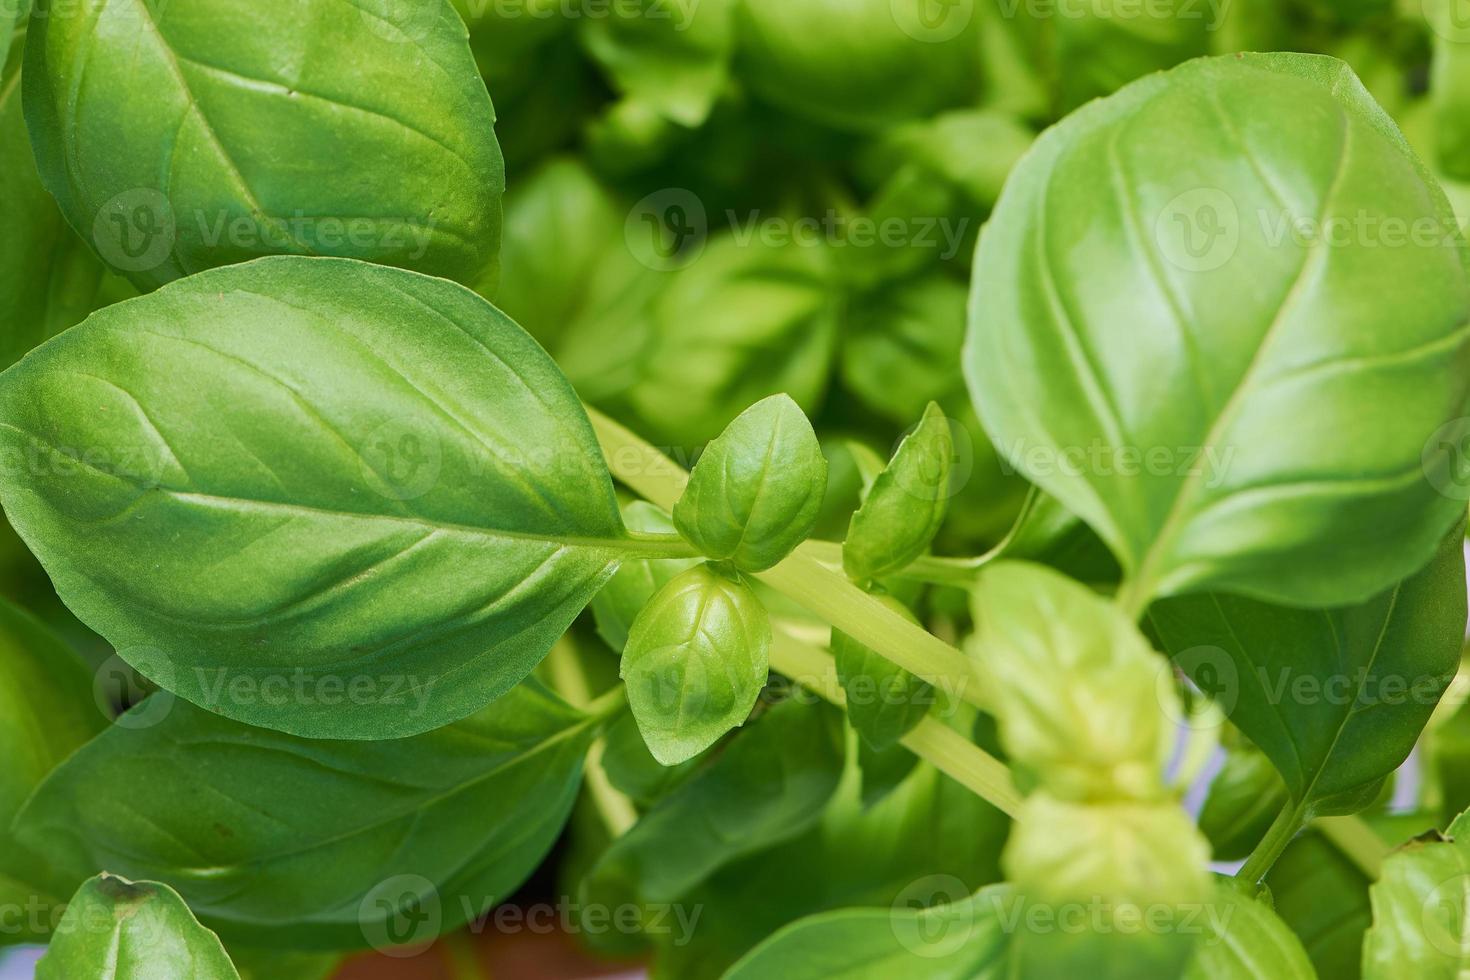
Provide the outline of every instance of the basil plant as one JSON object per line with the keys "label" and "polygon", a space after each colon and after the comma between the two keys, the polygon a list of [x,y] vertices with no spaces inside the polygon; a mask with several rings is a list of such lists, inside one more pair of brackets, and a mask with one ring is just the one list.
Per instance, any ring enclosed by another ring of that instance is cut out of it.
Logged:
{"label": "basil plant", "polygon": [[[511,943],[539,944],[514,963],[601,959],[672,980],[791,978],[1226,980],[1457,976],[1470,936],[1470,709],[1463,709],[1470,376],[1470,259],[1457,218],[1459,37],[1452,15],[1377,4],[1296,4],[1196,20],[1197,7],[862,0],[479,4],[471,0],[33,0],[0,12],[0,506],[0,970],[22,945],[45,980],[323,980],[364,952],[391,974],[476,976]],[[1244,53],[1259,38],[1317,53]]]}

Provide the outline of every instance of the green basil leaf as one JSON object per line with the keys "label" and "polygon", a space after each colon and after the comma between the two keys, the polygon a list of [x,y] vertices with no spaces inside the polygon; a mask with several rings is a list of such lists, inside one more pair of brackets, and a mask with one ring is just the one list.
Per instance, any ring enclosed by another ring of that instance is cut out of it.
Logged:
{"label": "green basil leaf", "polygon": [[612,786],[641,806],[650,806],[693,774],[699,764],[699,756],[675,766],[663,766],[650,752],[631,712],[624,712],[608,725],[604,735],[604,748],[599,760]]}
{"label": "green basil leaf", "polygon": [[768,614],[756,593],[736,575],[704,564],[677,575],[655,594],[634,622],[623,652],[621,672],[631,709],[650,752],[662,765],[676,766],[694,757],[747,719],[768,678],[771,628]]}
{"label": "green basil leaf", "polygon": [[1378,880],[1370,888],[1373,924],[1365,933],[1362,959],[1364,980],[1452,980],[1462,975],[1465,958],[1470,947],[1470,855],[1470,815],[1463,814],[1449,826],[1445,841],[1434,843],[1413,842],[1386,858]]}
{"label": "green basil leaf", "polygon": [[169,883],[206,922],[229,939],[252,945],[323,950],[413,944],[474,919],[510,895],[539,864],[563,828],[579,788],[584,757],[595,731],[593,720],[529,681],[470,718],[415,738],[374,742],[310,740],[241,724],[179,702],[161,707],[148,700],[53,773],[15,821],[18,839],[55,857],[62,874],[83,876],[101,868]]}
{"label": "green basil leaf", "polygon": [[205,269],[276,253],[346,256],[397,265],[474,284],[493,278],[500,231],[504,167],[494,134],[495,112],[473,61],[464,25],[447,0],[402,5],[312,4],[268,0],[241,6],[217,0],[164,10],[145,0],[101,0],[84,4],[37,0],[26,58],[25,108],[42,177],[71,224],[107,263],[144,289]]}
{"label": "green basil leaf", "polygon": [[725,976],[725,980],[761,980],[778,976],[786,980],[888,980],[899,977],[927,980],[1000,980],[1012,976],[1008,950],[1011,942],[1001,910],[1013,900],[1008,886],[999,884],[961,901],[924,908],[845,909],[805,918],[782,929],[740,960]]}
{"label": "green basil leaf", "polygon": [[[1115,552],[1140,599],[1214,588],[1295,605],[1322,606],[1364,601],[1424,566],[1465,506],[1450,469],[1454,434],[1435,439],[1437,429],[1464,413],[1470,296],[1458,233],[1444,196],[1385,115],[1341,62],[1306,54],[1199,59],[1085,107],[1043,136],[1010,180],[977,253],[965,367],[973,399],[996,445],[1022,472],[1090,524]],[[1433,233],[1399,249],[1340,230],[1361,214]],[[1364,391],[1396,407],[1392,413],[1363,412]]]}
{"label": "green basil leaf", "polygon": [[1368,892],[1370,882],[1359,868],[1321,834],[1310,829],[1293,840],[1269,872],[1265,881],[1273,896],[1275,912],[1300,939],[1319,976],[1333,980],[1358,980],[1361,974],[1363,934],[1372,922]]}
{"label": "green basil leaf", "polygon": [[1200,829],[1211,843],[1214,859],[1218,861],[1244,860],[1263,838],[1270,825],[1289,801],[1282,778],[1269,758],[1253,745],[1240,745],[1230,749],[1220,771],[1210,785],[1208,795],[1199,815]]}
{"label": "green basil leaf", "polygon": [[1130,619],[1116,605],[1049,568],[1018,562],[1000,562],[984,570],[972,594],[976,632],[973,652],[995,692],[995,710],[1007,755],[1057,795],[1067,799],[1158,799],[1163,792],[1162,775],[1175,747],[1175,720],[1183,715],[1160,659]]}
{"label": "green basil leaf", "polygon": [[163,688],[238,720],[313,737],[385,738],[427,731],[474,712],[524,678],[598,590],[629,546],[598,445],[575,393],[535,342],[485,301],[453,283],[354,261],[278,257],[205,273],[98,314],[39,349],[0,378],[0,450],[29,462],[0,489],[6,512],[74,612]]}
{"label": "green basil leaf", "polygon": [[24,16],[17,27],[0,13],[0,60],[9,52],[0,72],[0,225],[8,230],[0,242],[0,366],[8,366],[43,340],[80,321],[93,308],[104,267],[70,231],[55,202],[42,185],[35,166],[21,105],[21,65],[26,36]]}
{"label": "green basil leaf", "polygon": [[[599,635],[615,652],[622,652],[627,642],[630,629],[639,614],[657,592],[676,576],[698,564],[695,559],[629,559],[621,564],[613,576],[592,601],[591,607]],[[632,532],[676,534],[672,519],[661,509],[645,501],[634,501],[622,508],[624,524]]]}
{"label": "green basil leaf", "polygon": [[863,132],[874,131],[912,118],[927,118],[940,109],[966,104],[973,99],[978,68],[977,28],[972,4],[957,4],[939,9],[888,0],[815,0],[797,5],[781,0],[746,0],[738,6],[737,20],[740,42],[738,55],[739,77],[764,99],[791,112],[829,126]]}
{"label": "green basil leaf", "polygon": [[[1140,977],[1177,977],[1193,953],[1199,935],[1183,927],[1208,899],[1212,885],[1206,871],[1209,847],[1188,814],[1173,801],[1078,804],[1059,800],[1042,791],[1027,797],[1003,856],[1006,877],[1024,899],[1023,915],[1044,914],[1059,926],[1079,902],[1091,905],[1095,917],[1086,929],[1053,928],[1023,931],[1016,939],[1017,975],[1026,979],[1082,976],[1124,980]],[[1143,909],[1163,912],[1179,929],[1127,927]]]}
{"label": "green basil leaf", "polygon": [[620,245],[626,212],[581,161],[558,158],[516,184],[506,198],[504,237],[501,253],[502,280],[493,299],[496,305],[529,331],[547,349],[554,352],[562,336],[590,302],[593,281],[605,274],[609,252]]}
{"label": "green basil leaf", "polygon": [[964,338],[967,297],[966,285],[940,271],[923,277],[877,290],[863,302],[851,304],[846,310],[840,366],[843,383],[869,407],[894,422],[905,425],[925,411],[929,402],[949,400],[965,389],[958,362]]}
{"label": "green basil leaf", "polygon": [[86,882],[71,901],[46,954],[37,965],[36,980],[152,980],[159,977],[187,977],[196,980],[240,980],[218,937],[200,925],[178,894],[165,885],[153,882],[134,883],[105,873]]}
{"label": "green basil leaf", "polygon": [[1318,976],[1299,939],[1266,903],[1243,894],[1234,884],[1218,880],[1211,899],[1204,909],[1203,931],[1195,947],[1195,953],[1183,975],[1184,980],[1316,980]]}
{"label": "green basil leaf", "polygon": [[788,701],[776,706],[749,726],[711,763],[655,804],[631,830],[613,842],[588,877],[589,894],[631,892],[644,902],[674,902],[721,867],[738,858],[795,837],[814,825],[837,787],[843,770],[843,734],[840,714],[827,706]]}
{"label": "green basil leaf", "polygon": [[943,524],[951,493],[950,476],[955,450],[949,422],[937,405],[930,403],[919,425],[903,439],[890,462],[872,485],[858,511],[853,515],[843,547],[843,568],[852,580],[864,583],[899,572],[925,552]]}
{"label": "green basil leaf", "polygon": [[1432,41],[1434,46],[1429,93],[1433,109],[1435,161],[1440,171],[1449,177],[1461,181],[1470,180],[1470,127],[1465,122],[1470,109],[1470,43],[1470,37],[1452,2],[1434,2],[1424,7],[1433,27]]}
{"label": "green basil leaf", "polygon": [[[833,629],[831,644],[838,675],[846,695],[847,717],[866,745],[876,750],[890,749],[927,715],[934,701],[934,689],[931,685],[843,633]],[[878,599],[889,608],[917,624],[918,620],[904,604],[889,596],[882,596]]]}
{"label": "green basil leaf", "polygon": [[1305,816],[1356,812],[1372,801],[1382,782],[1408,756],[1459,664],[1467,614],[1463,534],[1448,536],[1433,562],[1400,585],[1363,604],[1336,610],[1297,610],[1229,596],[1182,597],[1155,604],[1149,616],[1164,647],[1279,769],[1293,801],[1303,807]]}
{"label": "green basil leaf", "polygon": [[583,43],[594,59],[606,70],[617,89],[626,96],[645,102],[656,112],[690,129],[703,125],[728,83],[734,44],[734,0],[639,0],[612,8],[611,16],[589,17],[581,21]]}
{"label": "green basil leaf", "polygon": [[754,572],[768,569],[783,559],[810,535],[820,512],[827,481],[827,464],[809,420],[799,406],[786,395],[773,395],[744,410],[705,450],[693,469],[688,486],[672,512],[676,527],[708,558],[731,561],[742,570]]}

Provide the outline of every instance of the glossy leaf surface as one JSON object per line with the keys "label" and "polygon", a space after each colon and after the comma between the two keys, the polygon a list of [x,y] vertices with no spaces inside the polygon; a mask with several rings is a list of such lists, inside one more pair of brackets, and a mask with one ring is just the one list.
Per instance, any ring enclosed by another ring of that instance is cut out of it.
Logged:
{"label": "glossy leaf surface", "polygon": [[240,720],[317,737],[388,738],[421,732],[468,715],[524,678],[603,583],[628,545],[597,444],[574,392],[534,341],[480,298],[452,283],[347,260],[272,258],[200,275],[100,313],[45,346],[0,379],[0,447],[29,462],[0,492],[12,523],[42,561],[64,601],[153,681],[187,699]]}

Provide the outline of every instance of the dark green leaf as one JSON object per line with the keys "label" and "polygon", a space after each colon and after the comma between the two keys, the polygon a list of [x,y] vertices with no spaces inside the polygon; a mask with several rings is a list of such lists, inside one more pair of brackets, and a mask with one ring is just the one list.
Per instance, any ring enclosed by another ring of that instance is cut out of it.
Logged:
{"label": "dark green leaf", "polygon": [[149,701],[74,756],[47,780],[15,822],[18,839],[55,857],[61,874],[84,877],[100,868],[166,882],[178,890],[204,921],[232,941],[274,947],[323,950],[419,943],[480,915],[512,893],[540,862],[560,833],[577,794],[584,755],[595,731],[592,720],[528,681],[470,718],[427,734],[398,741],[356,742],[309,740],[240,724],[179,702],[155,725],[156,705]]}
{"label": "dark green leaf", "polygon": [[196,980],[240,980],[218,937],[200,925],[176,892],[164,885],[152,882],[135,883],[105,873],[86,882],[71,901],[46,954],[37,966],[36,980],[158,980],[163,977]]}
{"label": "dark green leaf", "polygon": [[205,273],[102,312],[43,347],[0,378],[0,448],[30,462],[0,487],[7,515],[50,574],[63,601],[153,681],[190,700],[236,719],[314,737],[384,738],[423,732],[470,714],[524,678],[606,580],[629,546],[594,435],[571,387],[532,339],[476,295],[451,283],[357,261],[279,257]]}
{"label": "dark green leaf", "polygon": [[1434,561],[1399,586],[1363,604],[1343,609],[1315,611],[1283,608],[1231,596],[1184,597],[1155,604],[1149,617],[1164,647],[1280,770],[1293,800],[1311,814],[1352,813],[1371,802],[1382,781],[1405,760],[1458,666],[1467,613],[1462,534],[1447,537]]}
{"label": "dark green leaf", "polygon": [[[934,702],[934,687],[843,633],[833,629],[831,645],[839,678],[844,688],[848,719],[867,745],[877,750],[890,749],[927,715]],[[903,603],[886,596],[880,598],[884,605],[913,622],[919,622]]]}
{"label": "dark green leaf", "polygon": [[1221,770],[1210,785],[1208,795],[1199,816],[1200,828],[1212,845],[1214,859],[1218,861],[1244,860],[1260,842],[1271,823],[1290,801],[1280,775],[1268,757],[1254,746],[1243,745],[1230,749]]}

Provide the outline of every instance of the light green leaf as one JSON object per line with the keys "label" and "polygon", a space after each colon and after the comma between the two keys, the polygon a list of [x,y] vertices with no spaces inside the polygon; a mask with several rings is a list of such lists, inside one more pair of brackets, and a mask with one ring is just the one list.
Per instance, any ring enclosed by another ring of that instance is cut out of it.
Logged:
{"label": "light green leaf", "polygon": [[1184,597],[1155,604],[1149,618],[1163,646],[1279,769],[1293,801],[1303,807],[1304,817],[1355,812],[1370,803],[1382,783],[1408,756],[1459,664],[1467,614],[1463,534],[1448,536],[1435,560],[1402,584],[1363,604],[1335,610],[1297,610],[1229,596]]}
{"label": "light green leaf", "polygon": [[1217,881],[1203,917],[1204,930],[1195,947],[1195,953],[1183,975],[1184,980],[1317,980],[1317,975],[1299,939],[1265,902],[1249,897],[1228,881]]}
{"label": "light green leaf", "polygon": [[257,2],[245,5],[213,0],[169,7],[145,0],[37,0],[26,58],[25,111],[42,177],[71,224],[107,263],[146,289],[198,271],[270,254],[337,255],[397,265],[474,284],[493,279],[500,232],[504,168],[494,133],[495,113],[470,51],[465,26],[447,0],[408,4]]}
{"label": "light green leaf", "polygon": [[827,464],[807,416],[790,397],[775,394],[746,409],[706,448],[693,469],[689,484],[673,511],[674,522],[684,536],[709,558],[729,561],[744,571],[758,572],[776,565],[809,536],[820,512],[827,481]]}
{"label": "light green leaf", "polygon": [[412,739],[371,742],[309,740],[240,724],[178,701],[169,708],[148,700],[53,773],[15,822],[18,839],[55,857],[60,873],[81,877],[103,868],[171,884],[203,920],[227,938],[250,945],[325,950],[421,943],[481,914],[510,895],[538,865],[562,830],[578,790],[583,759],[594,733],[593,720],[528,681],[469,719]]}
{"label": "light green leaf", "polygon": [[951,494],[950,477],[955,450],[949,422],[937,405],[930,403],[917,427],[904,438],[886,468],[875,480],[858,511],[853,515],[843,547],[844,570],[855,582],[864,583],[899,572],[926,551],[943,523]]}
{"label": "light green leaf", "polygon": [[[1128,576],[1130,602],[1212,588],[1290,604],[1323,606],[1365,601],[1425,565],[1465,505],[1450,466],[1454,433],[1436,439],[1436,430],[1464,413],[1470,298],[1462,252],[1445,196],[1344,64],[1305,54],[1195,60],[1088,106],[1043,135],[1009,182],[977,253],[965,366],[973,399],[996,445],[1023,473],[1090,524],[1114,551]],[[1350,228],[1361,214],[1432,233],[1393,249]],[[1365,391],[1394,412],[1365,411]]]}
{"label": "light green leaf", "polygon": [[838,786],[843,769],[843,735],[839,713],[827,706],[788,701],[776,706],[741,733],[709,764],[654,805],[630,831],[613,842],[588,878],[589,894],[599,898],[612,892],[631,891],[644,902],[673,902],[727,863],[802,834],[821,818],[822,810]]}
{"label": "light green leaf", "polygon": [[754,591],[735,574],[704,564],[677,575],[655,594],[633,623],[623,653],[621,675],[626,684],[629,703],[648,748],[661,764],[672,767],[696,756],[746,720],[768,678],[771,626],[766,610]]}
{"label": "light green leaf", "polygon": [[72,900],[57,929],[49,949],[36,968],[36,980],[157,980],[164,977],[198,980],[240,980],[218,937],[200,925],[178,894],[165,885],[153,882],[134,883],[105,873],[86,882]]}
{"label": "light green leaf", "polygon": [[606,70],[616,88],[626,96],[642,101],[659,113],[685,127],[701,127],[727,85],[734,46],[734,0],[641,0],[612,7],[611,16],[587,17],[581,21],[581,39],[594,59]]}
{"label": "light green leaf", "polygon": [[1364,936],[1363,959],[1363,980],[1455,980],[1463,975],[1466,957],[1470,955],[1470,816],[1462,814],[1449,828],[1443,842],[1412,842],[1388,857],[1377,882],[1370,889],[1373,923]]}
{"label": "light green leaf", "polygon": [[782,929],[740,960],[725,976],[725,980],[763,980],[777,976],[787,980],[888,980],[999,980],[1011,976],[1007,950],[1011,942],[999,910],[1011,899],[1009,886],[996,885],[961,901],[924,908],[844,909],[804,918]]}
{"label": "light green leaf", "polygon": [[0,486],[6,512],[74,612],[152,680],[199,705],[240,720],[312,737],[387,738],[419,733],[471,714],[525,677],[607,579],[619,558],[639,553],[622,528],[609,476],[579,400],[549,358],[523,331],[473,293],[451,283],[357,261],[279,257],[208,272],[99,313],[37,351],[0,378],[0,448],[34,462]]}
{"label": "light green leaf", "polygon": [[[698,559],[629,559],[621,564],[613,576],[592,601],[591,607],[599,635],[615,652],[622,652],[628,640],[629,631],[637,616],[659,590],[676,576],[698,564]],[[622,510],[625,527],[635,532],[675,534],[676,530],[670,517],[656,506],[642,500],[629,503]]]}
{"label": "light green leaf", "polygon": [[[1027,798],[1002,858],[1007,879],[1024,900],[1028,926],[1037,914],[1046,915],[1053,927],[1023,930],[1013,950],[1019,964],[1015,977],[1040,979],[1084,975],[1105,980],[1130,980],[1137,977],[1166,978],[1179,976],[1196,946],[1197,933],[1183,927],[1200,912],[1210,893],[1208,845],[1187,813],[1173,801],[1073,804],[1040,791]],[[1064,927],[1080,903],[1090,910],[1087,929]],[[1173,927],[1129,928],[1129,923],[1140,923],[1145,910]]]}
{"label": "light green leaf", "polygon": [[1175,745],[1175,720],[1184,717],[1164,663],[1122,611],[1081,584],[1043,566],[1003,561],[984,570],[972,594],[976,630],[973,653],[991,685],[1004,747],[1013,761],[1032,773],[1056,795],[1068,799],[1157,799],[1163,791],[1162,774]]}
{"label": "light green leaf", "polygon": [[[876,750],[890,749],[927,715],[934,702],[934,689],[931,685],[834,628],[831,645],[838,675],[846,695],[846,708],[849,721],[868,746]],[[912,622],[919,622],[903,603],[889,596],[880,596],[879,601]]]}

